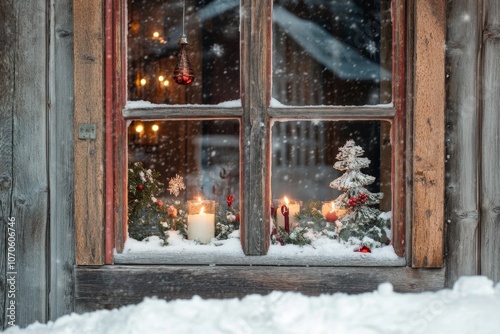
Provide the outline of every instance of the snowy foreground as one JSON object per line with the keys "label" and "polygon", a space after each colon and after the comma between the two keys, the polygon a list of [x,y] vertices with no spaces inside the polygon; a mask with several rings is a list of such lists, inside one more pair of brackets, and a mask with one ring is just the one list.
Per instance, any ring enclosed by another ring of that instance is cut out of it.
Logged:
{"label": "snowy foreground", "polygon": [[491,281],[484,277],[462,277],[453,288],[431,293],[403,294],[393,292],[392,285],[388,283],[381,284],[376,291],[357,295],[335,294],[316,297],[307,297],[297,293],[274,292],[266,296],[251,295],[242,299],[206,300],[196,297],[189,300],[176,300],[168,302],[155,299],[147,299],[137,305],[129,306],[113,310],[103,310],[80,315],[74,314],[62,317],[56,321],[45,324],[35,323],[24,329],[11,328],[5,333],[121,333],[278,333],[337,333],[361,334],[382,333],[450,333],[454,334],[465,333],[500,333],[500,283],[495,288]]}

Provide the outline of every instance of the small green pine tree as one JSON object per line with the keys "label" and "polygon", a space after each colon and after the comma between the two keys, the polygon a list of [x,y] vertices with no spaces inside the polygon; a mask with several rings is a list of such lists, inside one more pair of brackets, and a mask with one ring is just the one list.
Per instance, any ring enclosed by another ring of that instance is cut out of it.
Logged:
{"label": "small green pine tree", "polygon": [[162,223],[166,221],[167,213],[166,205],[156,198],[163,190],[163,183],[158,181],[159,175],[157,172],[146,168],[139,162],[129,164],[128,177],[128,233],[130,237],[138,240],[142,240],[150,236],[158,236],[166,245],[167,241],[166,228]]}

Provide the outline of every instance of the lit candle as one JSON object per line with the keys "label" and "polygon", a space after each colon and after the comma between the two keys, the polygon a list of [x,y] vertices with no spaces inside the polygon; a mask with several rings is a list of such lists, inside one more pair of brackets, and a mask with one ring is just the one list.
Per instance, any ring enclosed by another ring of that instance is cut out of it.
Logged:
{"label": "lit candle", "polygon": [[[334,201],[330,201],[326,202],[323,202],[321,211],[324,217],[328,220],[327,215],[334,212],[336,214],[337,218],[346,214],[348,210],[340,209],[335,206]],[[330,218],[333,218],[333,214],[330,214]]]}
{"label": "lit candle", "polygon": [[[276,221],[277,227],[281,227],[286,229],[285,220],[285,216],[282,212],[286,212],[289,220],[288,228],[294,227],[297,221],[295,215],[300,213],[301,201],[296,201],[290,200],[285,196],[283,200],[279,204],[277,208],[276,215]],[[282,208],[286,206],[286,209]]]}
{"label": "lit candle", "polygon": [[205,244],[210,242],[215,236],[215,202],[211,201],[198,199],[198,201],[188,201],[188,216],[187,221],[188,233],[188,239],[197,241]]}

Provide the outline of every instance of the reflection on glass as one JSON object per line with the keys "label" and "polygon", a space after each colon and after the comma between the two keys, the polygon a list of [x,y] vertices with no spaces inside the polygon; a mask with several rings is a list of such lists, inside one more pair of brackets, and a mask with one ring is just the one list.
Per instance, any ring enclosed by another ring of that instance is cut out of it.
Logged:
{"label": "reflection on glass", "polygon": [[362,173],[375,177],[375,182],[365,187],[372,192],[384,192],[384,197],[380,205],[380,209],[386,211],[391,210],[391,162],[390,127],[388,122],[374,121],[295,121],[291,122],[275,122],[272,127],[272,199],[280,199],[286,196],[305,203],[309,201],[330,201],[338,197],[342,192],[328,186],[332,181],[341,176],[344,172],[333,168],[340,147],[344,146],[348,140],[352,140],[364,150],[364,156],[370,160],[370,166],[362,169]]}
{"label": "reflection on glass", "polygon": [[185,202],[200,196],[205,199],[212,200],[224,204],[229,193],[235,195],[235,207],[239,203],[239,120],[217,120],[215,121],[133,121],[128,128],[128,153],[129,163],[141,162],[146,169],[150,169],[159,173],[159,181],[165,184],[166,189],[170,181],[178,175],[183,178],[186,189],[180,193],[179,197],[175,197],[166,190],[157,197],[164,200],[170,198]]}
{"label": "reflection on glass", "polygon": [[179,85],[172,80],[179,50],[179,39],[183,32],[183,0],[166,1],[160,0],[127,0],[128,22],[128,101],[145,100],[155,103],[178,104],[216,104],[221,102],[239,99],[239,1],[197,0],[185,0],[186,17],[184,31],[187,37],[187,55],[194,73],[195,81],[189,86]]}
{"label": "reflection on glass", "polygon": [[275,0],[273,12],[273,98],[286,105],[373,105],[391,102],[391,23],[390,0],[358,1],[331,0],[297,1]]}

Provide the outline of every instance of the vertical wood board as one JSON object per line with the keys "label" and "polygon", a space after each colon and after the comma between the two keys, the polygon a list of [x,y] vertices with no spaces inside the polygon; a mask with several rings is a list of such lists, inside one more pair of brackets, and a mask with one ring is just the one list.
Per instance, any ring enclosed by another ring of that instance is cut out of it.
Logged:
{"label": "vertical wood board", "polygon": [[12,188],[12,207],[11,216],[15,217],[16,239],[15,254],[16,260],[15,269],[8,268],[9,271],[16,271],[16,325],[25,326],[36,321],[45,322],[47,318],[48,279],[47,262],[48,203],[47,136],[47,67],[48,63],[47,44],[48,40],[47,31],[47,8],[45,0],[36,1],[19,1],[14,3],[14,11],[9,13],[15,17],[14,25],[9,29],[15,29],[14,59],[12,65],[15,69],[13,81],[12,104],[13,117]]}
{"label": "vertical wood board", "polygon": [[[496,282],[500,282],[500,177],[499,173],[500,169],[500,59],[500,30],[487,28],[485,36],[483,65],[484,71],[483,80],[483,104],[481,150],[481,209],[480,213],[481,219],[481,273]],[[500,21],[500,5],[496,4],[486,8],[486,12],[496,9],[496,22]]]}
{"label": "vertical wood board", "polygon": [[50,33],[49,92],[50,101],[49,116],[49,172],[50,194],[50,274],[49,319],[54,320],[74,310],[74,276],[73,269],[75,262],[74,199],[74,166],[73,157],[74,135],[73,124],[74,120],[73,105],[74,92],[73,87],[73,0],[51,0],[50,5]]}
{"label": "vertical wood board", "polygon": [[447,63],[448,84],[447,89],[447,133],[446,194],[447,248],[447,286],[452,287],[455,281],[461,276],[478,274],[477,257],[479,217],[477,195],[478,189],[479,123],[478,98],[478,55],[480,51],[480,31],[479,2],[475,0],[463,0],[449,2],[448,12]]}
{"label": "vertical wood board", "polygon": [[446,9],[446,0],[424,0],[415,2],[415,62],[413,148],[413,183],[414,195],[413,218],[412,265],[416,267],[443,267],[444,234],[443,230],[444,218],[444,163],[445,95],[445,63]]}
{"label": "vertical wood board", "polygon": [[0,331],[6,327],[5,310],[5,304],[7,300],[6,267],[7,256],[6,252],[7,248],[7,224],[11,216],[13,167],[12,163],[13,143],[13,129],[15,66],[15,51],[14,47],[15,43],[15,15],[13,1],[0,1],[0,31],[3,31],[0,35],[0,76],[2,79],[2,84],[0,84],[0,283],[0,325]]}
{"label": "vertical wood board", "polygon": [[[105,136],[104,109],[104,86],[103,77],[104,63],[103,0],[74,0],[74,72],[75,108],[74,112],[75,142],[74,148],[75,162],[75,222],[76,244],[76,263],[82,265],[98,265],[104,263],[104,202],[104,140]],[[95,140],[78,140],[78,125],[86,123],[96,124],[97,135]]]}

